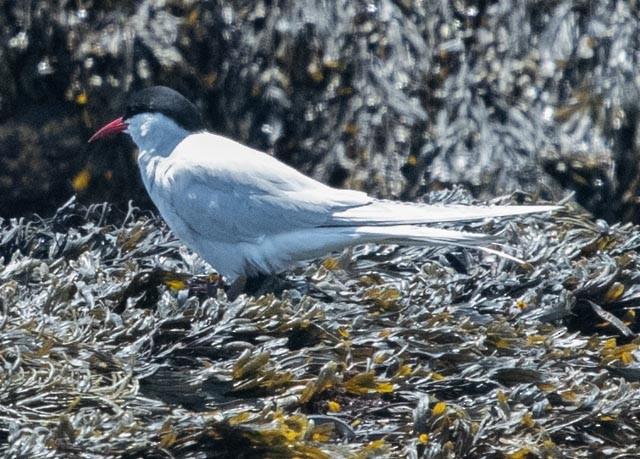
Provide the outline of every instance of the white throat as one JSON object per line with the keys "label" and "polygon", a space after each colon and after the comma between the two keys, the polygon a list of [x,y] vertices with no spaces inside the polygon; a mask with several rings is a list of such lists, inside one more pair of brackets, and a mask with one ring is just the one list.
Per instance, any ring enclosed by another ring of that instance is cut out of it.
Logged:
{"label": "white throat", "polygon": [[125,132],[129,135],[137,146],[139,151],[139,157],[165,157],[169,156],[176,146],[190,134],[190,132],[182,128],[170,118],[160,113],[155,112],[138,114],[127,119],[128,127]]}

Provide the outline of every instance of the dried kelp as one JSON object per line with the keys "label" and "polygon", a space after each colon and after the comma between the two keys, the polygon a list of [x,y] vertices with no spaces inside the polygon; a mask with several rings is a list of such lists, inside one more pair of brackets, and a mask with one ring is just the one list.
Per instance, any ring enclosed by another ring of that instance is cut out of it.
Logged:
{"label": "dried kelp", "polygon": [[580,204],[607,221],[640,221],[638,205],[639,98],[640,18],[637,0],[476,1],[358,0],[309,1],[145,0],[93,2],[38,0],[3,0],[0,15],[0,159],[0,214],[18,216],[36,210],[47,214],[75,192],[88,202],[105,200],[122,204],[135,195],[139,205],[149,205],[128,144],[122,139],[86,147],[86,141],[96,127],[120,113],[128,91],[156,84],[170,85],[198,104],[211,130],[273,154],[325,183],[366,190],[379,196],[412,199],[443,184],[464,183],[478,196],[487,197],[518,190],[543,193],[556,199],[573,189]]}
{"label": "dried kelp", "polygon": [[[281,277],[286,289],[256,297],[243,295],[230,303],[212,270],[174,239],[160,219],[133,208],[123,214],[105,204],[84,208],[71,200],[52,217],[3,221],[0,233],[0,450],[6,457],[424,457],[599,457],[640,455],[640,355],[636,314],[640,273],[638,227],[595,223],[575,212],[466,224],[465,230],[497,233],[531,264],[523,267],[481,252],[445,248],[421,248],[368,245],[310,263]],[[458,190],[429,195],[431,202],[470,201],[468,196]]]}

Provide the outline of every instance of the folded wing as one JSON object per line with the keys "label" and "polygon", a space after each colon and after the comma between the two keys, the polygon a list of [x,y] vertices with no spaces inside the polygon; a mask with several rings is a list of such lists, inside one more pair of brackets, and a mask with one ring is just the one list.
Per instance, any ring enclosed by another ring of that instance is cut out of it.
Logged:
{"label": "folded wing", "polygon": [[[227,139],[204,133],[191,136],[178,146],[170,158],[171,164],[166,173],[166,180],[171,181],[171,186],[164,187],[172,192],[165,197],[173,212],[195,232],[202,236],[222,242],[258,242],[262,238],[277,234],[308,228],[320,227],[328,223],[335,212],[369,204],[375,200],[362,192],[334,189],[310,178],[269,156]],[[193,157],[193,151],[207,151],[202,145],[191,145],[200,142],[212,144],[210,137],[217,137],[215,145],[223,147],[221,152],[212,152],[203,157]]]}
{"label": "folded wing", "polygon": [[450,205],[445,206],[407,203],[383,200],[375,200],[368,204],[335,211],[327,224],[339,226],[364,225],[371,225],[375,226],[421,224],[471,221],[490,218],[520,215],[558,210],[558,206],[472,206]]}
{"label": "folded wing", "polygon": [[[243,242],[257,243],[270,236],[313,228],[350,227],[359,234],[370,234],[372,240],[386,240],[398,242],[445,243],[463,246],[477,246],[489,242],[489,238],[450,231],[430,229],[411,230],[409,225],[467,221],[496,217],[520,215],[555,210],[556,206],[443,206],[405,203],[374,199],[361,192],[331,188],[302,174],[272,157],[227,139],[204,133],[191,136],[175,149],[167,176],[172,183],[169,200],[175,213],[201,236],[222,242],[238,243]],[[192,157],[194,151],[206,151],[206,144],[216,145],[220,152],[213,151],[204,157]]]}

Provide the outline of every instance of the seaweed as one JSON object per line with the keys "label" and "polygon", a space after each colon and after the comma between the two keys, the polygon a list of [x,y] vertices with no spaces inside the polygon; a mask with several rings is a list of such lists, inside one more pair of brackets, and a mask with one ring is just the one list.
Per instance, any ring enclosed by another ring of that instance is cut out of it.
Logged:
{"label": "seaweed", "polygon": [[[240,296],[230,302],[209,267],[178,243],[155,214],[132,207],[125,213],[107,204],[85,207],[72,199],[50,218],[5,219],[0,226],[0,443],[0,453],[8,457],[574,457],[638,455],[640,397],[637,306],[639,270],[637,227],[630,224],[604,225],[577,211],[467,224],[465,230],[497,233],[531,264],[523,267],[484,253],[448,248],[421,248],[386,245],[359,246],[284,273],[282,292]],[[427,195],[429,202],[474,202],[460,189]],[[495,200],[500,203],[523,198],[518,195]]]}

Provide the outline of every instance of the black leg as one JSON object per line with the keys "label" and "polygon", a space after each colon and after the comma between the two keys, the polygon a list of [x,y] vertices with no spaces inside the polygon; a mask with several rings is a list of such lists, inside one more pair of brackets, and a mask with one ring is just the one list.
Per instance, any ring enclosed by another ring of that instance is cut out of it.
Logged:
{"label": "black leg", "polygon": [[279,294],[284,290],[292,286],[288,280],[282,276],[260,274],[248,278],[245,276],[238,277],[227,289],[226,293],[229,301],[234,301],[240,294],[245,293],[256,297],[262,295],[269,293]]}
{"label": "black leg", "polygon": [[258,274],[260,275],[253,276],[247,279],[245,289],[245,293],[255,296],[263,295],[269,293],[279,294],[284,290],[289,287],[289,283],[285,277],[275,275]]}
{"label": "black leg", "polygon": [[247,284],[247,277],[243,275],[238,277],[228,288],[226,292],[229,301],[234,301],[239,295],[245,291]]}

